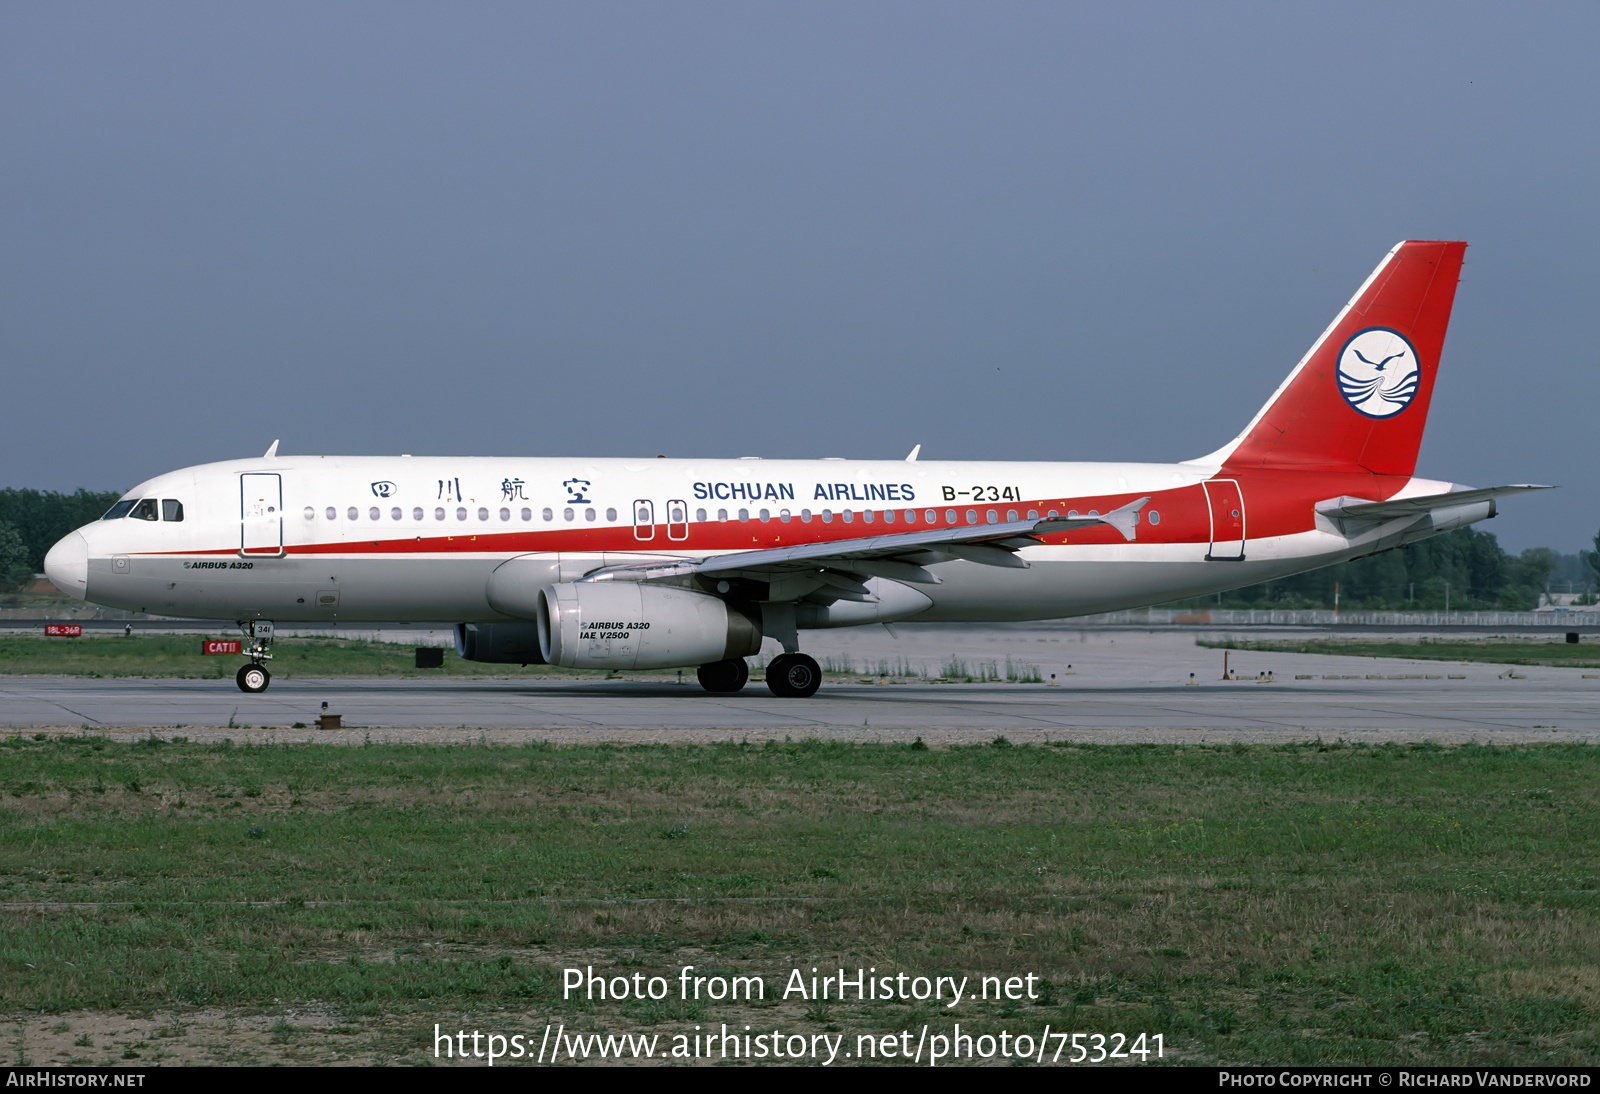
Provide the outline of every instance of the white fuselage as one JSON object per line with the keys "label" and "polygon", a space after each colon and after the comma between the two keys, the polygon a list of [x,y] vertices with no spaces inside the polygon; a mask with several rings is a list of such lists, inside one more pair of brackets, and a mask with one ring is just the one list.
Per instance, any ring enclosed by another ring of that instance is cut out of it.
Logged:
{"label": "white fuselage", "polygon": [[1061,617],[1140,606],[1256,583],[1431,535],[1492,515],[1488,502],[1346,534],[1313,510],[1329,496],[1402,497],[1443,492],[1449,483],[1284,471],[1231,476],[1205,464],[1005,463],[632,459],[561,459],[296,456],[214,463],[160,475],[127,492],[127,501],[178,502],[182,519],[111,518],[83,527],[51,551],[50,576],[69,591],[99,604],[165,615],[236,620],[496,622],[519,618],[492,602],[489,579],[507,561],[542,568],[552,582],[577,580],[598,567],[1027,519],[1112,508],[1132,498],[1149,496],[1131,542],[1106,527],[1067,532],[1016,552],[1027,567],[1002,567],[961,559],[930,565],[938,584],[878,583],[876,600],[800,625],[831,626],[890,620],[1019,620]]}

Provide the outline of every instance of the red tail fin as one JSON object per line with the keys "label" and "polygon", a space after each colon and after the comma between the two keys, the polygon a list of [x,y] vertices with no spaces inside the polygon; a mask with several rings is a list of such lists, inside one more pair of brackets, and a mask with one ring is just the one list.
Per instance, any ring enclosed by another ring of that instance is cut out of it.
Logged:
{"label": "red tail fin", "polygon": [[1364,470],[1375,474],[1411,475],[1414,471],[1466,243],[1407,241],[1395,246],[1247,428],[1232,444],[1200,462],[1217,462],[1233,470],[1260,468]]}

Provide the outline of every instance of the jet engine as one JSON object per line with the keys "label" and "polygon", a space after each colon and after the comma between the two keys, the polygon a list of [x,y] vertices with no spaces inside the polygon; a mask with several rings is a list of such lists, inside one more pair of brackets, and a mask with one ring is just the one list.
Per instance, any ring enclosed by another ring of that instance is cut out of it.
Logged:
{"label": "jet engine", "polygon": [[759,653],[762,637],[759,615],[710,595],[684,589],[631,582],[606,581],[550,584],[539,593],[536,618],[541,653],[547,663],[573,668],[619,669],[664,668],[709,664]]}

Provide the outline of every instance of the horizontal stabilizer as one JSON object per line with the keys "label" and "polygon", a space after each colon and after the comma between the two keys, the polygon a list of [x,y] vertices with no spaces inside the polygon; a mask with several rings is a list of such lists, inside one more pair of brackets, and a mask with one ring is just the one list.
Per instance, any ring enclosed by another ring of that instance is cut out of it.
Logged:
{"label": "horizontal stabilizer", "polygon": [[1466,489],[1438,494],[1376,502],[1350,497],[1341,497],[1320,503],[1316,506],[1317,512],[1334,519],[1381,521],[1421,515],[1435,510],[1459,507],[1528,492],[1554,488],[1549,486],[1528,484],[1517,484],[1479,489]]}

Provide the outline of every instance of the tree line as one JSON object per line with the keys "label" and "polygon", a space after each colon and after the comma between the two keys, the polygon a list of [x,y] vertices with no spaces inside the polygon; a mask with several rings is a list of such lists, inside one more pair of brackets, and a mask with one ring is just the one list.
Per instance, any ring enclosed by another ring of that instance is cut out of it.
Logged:
{"label": "tree line", "polygon": [[[1332,608],[1337,590],[1339,607],[1369,610],[1531,610],[1538,606],[1554,572],[1567,570],[1569,558],[1549,548],[1530,548],[1514,555],[1501,548],[1493,534],[1464,527],[1411,545],[1328,567],[1246,587],[1221,595],[1185,603],[1206,603],[1239,608]],[[1593,590],[1592,578],[1584,584]]]}
{"label": "tree line", "polygon": [[0,584],[8,590],[17,588],[43,569],[43,559],[50,547],[69,532],[100,517],[121,495],[117,492],[92,492],[81,488],[70,494],[26,489],[0,488]]}

